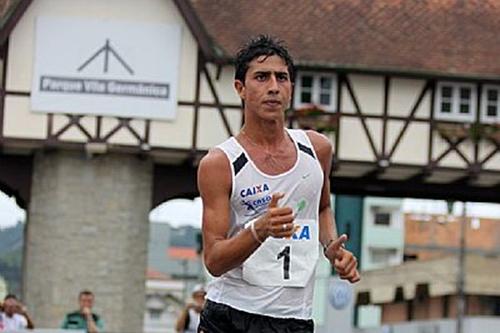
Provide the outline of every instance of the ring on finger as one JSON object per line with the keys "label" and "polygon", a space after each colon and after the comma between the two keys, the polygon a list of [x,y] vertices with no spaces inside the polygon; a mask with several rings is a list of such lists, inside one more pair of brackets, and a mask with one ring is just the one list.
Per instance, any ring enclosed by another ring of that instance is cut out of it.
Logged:
{"label": "ring on finger", "polygon": [[283,231],[286,231],[287,229],[287,228],[286,224],[283,224],[282,227]]}

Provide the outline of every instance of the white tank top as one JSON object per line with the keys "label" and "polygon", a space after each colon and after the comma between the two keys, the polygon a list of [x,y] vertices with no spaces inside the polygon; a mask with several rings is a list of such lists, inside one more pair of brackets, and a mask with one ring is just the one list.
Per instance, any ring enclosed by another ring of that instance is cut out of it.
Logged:
{"label": "white tank top", "polygon": [[188,311],[189,321],[188,326],[184,331],[184,333],[196,333],[197,331],[200,319],[200,314],[193,309],[189,309]]}
{"label": "white tank top", "polygon": [[278,239],[270,237],[240,266],[229,271],[217,278],[209,284],[207,298],[215,302],[225,304],[242,311],[275,317],[284,318],[310,319],[312,315],[312,303],[314,283],[314,273],[319,251],[318,221],[320,196],[323,183],[323,172],[311,142],[303,130],[286,130],[296,146],[297,160],[291,169],[279,175],[268,175],[258,169],[252,161],[247,153],[233,136],[217,147],[225,153],[230,162],[232,174],[232,188],[230,202],[231,211],[228,237],[232,237],[261,215],[265,213],[272,194],[276,192],[285,193],[285,197],[278,202],[278,206],[291,206],[296,214],[296,221],[300,226],[291,239]]}

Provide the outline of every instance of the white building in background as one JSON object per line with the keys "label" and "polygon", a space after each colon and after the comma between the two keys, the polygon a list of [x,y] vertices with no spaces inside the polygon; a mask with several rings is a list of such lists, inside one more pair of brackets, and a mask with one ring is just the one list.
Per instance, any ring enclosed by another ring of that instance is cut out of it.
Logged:
{"label": "white building in background", "polygon": [[362,245],[360,266],[362,270],[368,270],[400,264],[403,260],[404,248],[404,219],[402,209],[402,200],[395,198],[367,197],[364,200],[363,211]]}
{"label": "white building in background", "polygon": [[185,285],[184,281],[171,279],[164,275],[152,272],[148,272],[148,278],[146,281],[146,295],[143,331],[145,333],[174,333],[176,320],[183,306],[182,298]]}
{"label": "white building in background", "polygon": [[[403,262],[404,248],[404,218],[402,208],[403,200],[397,198],[365,197],[363,205],[363,217],[361,249],[361,259],[360,266],[363,271],[401,264]],[[358,307],[358,327],[368,327],[379,326],[381,322],[381,310],[379,306],[369,305]]]}

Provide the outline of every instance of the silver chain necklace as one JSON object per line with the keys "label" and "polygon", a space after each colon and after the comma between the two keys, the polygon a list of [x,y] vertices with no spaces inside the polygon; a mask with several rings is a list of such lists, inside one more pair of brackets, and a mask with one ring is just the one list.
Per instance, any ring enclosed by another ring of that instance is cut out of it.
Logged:
{"label": "silver chain necklace", "polygon": [[246,129],[241,129],[240,132],[245,139],[253,146],[262,151],[265,153],[265,157],[264,161],[266,162],[270,162],[270,164],[276,167],[283,168],[282,162],[281,164],[268,149],[264,148],[264,146],[258,144],[249,136],[245,130]]}

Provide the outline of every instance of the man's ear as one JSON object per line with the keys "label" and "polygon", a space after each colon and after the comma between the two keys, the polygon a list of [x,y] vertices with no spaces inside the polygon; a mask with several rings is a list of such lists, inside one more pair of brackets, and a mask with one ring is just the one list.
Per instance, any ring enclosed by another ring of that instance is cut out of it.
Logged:
{"label": "man's ear", "polygon": [[234,87],[240,98],[243,100],[245,99],[245,87],[243,82],[239,80],[235,80],[234,83]]}

